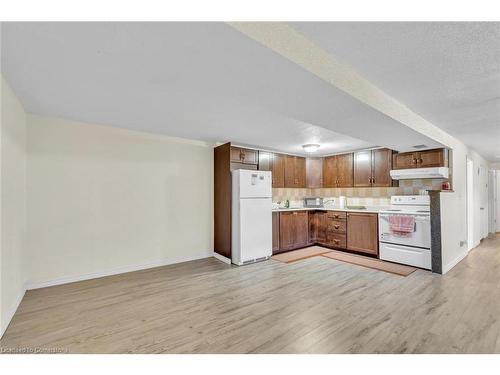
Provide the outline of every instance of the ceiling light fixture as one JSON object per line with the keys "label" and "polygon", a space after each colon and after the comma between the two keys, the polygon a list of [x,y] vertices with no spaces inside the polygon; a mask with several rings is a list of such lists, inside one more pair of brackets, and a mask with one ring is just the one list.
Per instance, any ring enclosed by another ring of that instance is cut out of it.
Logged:
{"label": "ceiling light fixture", "polygon": [[306,144],[302,146],[305,152],[309,153],[313,153],[317,151],[320,147],[320,145],[318,144]]}

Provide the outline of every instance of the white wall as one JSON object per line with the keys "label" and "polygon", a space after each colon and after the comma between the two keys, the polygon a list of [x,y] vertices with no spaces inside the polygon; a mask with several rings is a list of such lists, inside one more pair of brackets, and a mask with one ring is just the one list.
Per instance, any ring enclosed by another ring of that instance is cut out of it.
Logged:
{"label": "white wall", "polygon": [[0,167],[0,203],[1,207],[0,224],[0,336],[2,335],[15,312],[24,294],[25,270],[24,245],[26,217],[25,205],[26,139],[26,118],[24,110],[7,83],[2,76],[1,83]]}
{"label": "white wall", "polygon": [[134,269],[209,256],[213,250],[213,148],[202,143],[59,119],[28,115],[27,208],[27,253],[29,257],[30,288]]}
{"label": "white wall", "polygon": [[496,173],[496,228],[496,232],[500,232],[500,171],[497,170]]}
{"label": "white wall", "polygon": [[446,144],[453,149],[453,192],[445,192],[441,193],[441,219],[443,272],[448,271],[467,255],[467,209],[466,160],[468,156],[473,161],[474,167],[474,178],[473,182],[474,190],[473,194],[474,198],[474,211],[473,215],[474,221],[474,238],[472,239],[473,247],[477,246],[481,238],[481,215],[487,215],[487,204],[484,211],[480,211],[481,202],[487,201],[487,191],[484,187],[487,182],[487,173],[482,175],[477,172],[482,165],[486,170],[490,167],[487,161],[474,151],[467,148],[464,144],[457,140],[450,137]]}

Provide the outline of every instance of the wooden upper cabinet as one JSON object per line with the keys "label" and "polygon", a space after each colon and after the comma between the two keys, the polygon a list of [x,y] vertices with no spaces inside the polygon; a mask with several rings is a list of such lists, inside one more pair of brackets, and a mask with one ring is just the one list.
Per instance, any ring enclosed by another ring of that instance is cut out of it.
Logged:
{"label": "wooden upper cabinet", "polygon": [[325,157],[323,161],[323,187],[353,187],[353,156],[352,152],[347,154],[344,154]]}
{"label": "wooden upper cabinet", "polygon": [[368,187],[372,186],[372,150],[366,151],[354,152],[354,187]]}
{"label": "wooden upper cabinet", "polygon": [[239,163],[257,165],[258,163],[258,151],[256,150],[248,149],[237,147],[231,147],[231,152],[230,159],[231,157],[231,162],[235,162]]}
{"label": "wooden upper cabinet", "polygon": [[407,153],[402,153],[394,154],[393,157],[393,169],[404,169],[415,168],[416,164],[415,153],[411,152]]}
{"label": "wooden upper cabinet", "polygon": [[330,156],[323,159],[323,187],[328,188],[337,187],[337,160],[335,156]]}
{"label": "wooden upper cabinet", "polygon": [[448,166],[447,150],[443,148],[441,149],[436,149],[417,152],[416,158],[417,162],[417,168],[421,168],[440,167]]}
{"label": "wooden upper cabinet", "polygon": [[377,187],[392,187],[393,181],[390,175],[390,171],[392,168],[392,157],[393,151],[388,149],[377,149],[372,151],[372,186]]}
{"label": "wooden upper cabinet", "polygon": [[448,166],[448,150],[444,148],[440,148],[438,149],[427,150],[416,152],[410,152],[395,154],[393,157],[393,169],[425,168],[436,167],[444,167]]}
{"label": "wooden upper cabinet", "polygon": [[280,154],[273,153],[271,156],[271,161],[272,183],[272,188],[281,188],[285,187],[285,174],[284,155]]}
{"label": "wooden upper cabinet", "polygon": [[284,188],[284,159],[283,155],[264,151],[259,151],[259,160],[258,169],[265,171],[272,171],[272,188]]}
{"label": "wooden upper cabinet", "polygon": [[323,158],[306,158],[306,188],[321,188],[323,185],[323,181],[322,177],[323,171]]}
{"label": "wooden upper cabinet", "polygon": [[295,160],[295,170],[296,186],[294,187],[301,188],[305,188],[306,186],[306,159],[302,157],[296,157]]}
{"label": "wooden upper cabinet", "polygon": [[289,188],[306,188],[306,175],[305,158],[301,157],[288,155],[284,155],[284,178],[285,182],[284,187]]}
{"label": "wooden upper cabinet", "polygon": [[258,154],[258,170],[265,171],[271,171],[272,165],[272,153],[264,151],[259,151]]}
{"label": "wooden upper cabinet", "polygon": [[337,187],[353,187],[353,153],[348,154],[336,155],[337,179]]}
{"label": "wooden upper cabinet", "polygon": [[349,212],[347,215],[347,249],[353,251],[376,255],[378,254],[378,225],[377,214],[367,213],[355,213]]}
{"label": "wooden upper cabinet", "polygon": [[295,187],[296,182],[295,175],[295,157],[290,155],[285,155],[283,156],[284,160],[284,178],[285,182],[284,187],[288,188],[292,188]]}
{"label": "wooden upper cabinet", "polygon": [[354,187],[388,187],[392,186],[392,179],[390,176],[390,171],[392,168],[392,150],[386,149],[377,149],[373,150],[362,151],[354,153]]}

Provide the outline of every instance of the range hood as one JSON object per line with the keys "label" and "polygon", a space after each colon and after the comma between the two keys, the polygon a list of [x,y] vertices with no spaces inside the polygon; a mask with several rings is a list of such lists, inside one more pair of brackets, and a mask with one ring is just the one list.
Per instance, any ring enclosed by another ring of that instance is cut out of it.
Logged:
{"label": "range hood", "polygon": [[405,169],[391,170],[390,175],[393,179],[397,180],[414,179],[427,179],[440,178],[440,179],[449,177],[449,167],[435,167],[433,168],[415,168]]}

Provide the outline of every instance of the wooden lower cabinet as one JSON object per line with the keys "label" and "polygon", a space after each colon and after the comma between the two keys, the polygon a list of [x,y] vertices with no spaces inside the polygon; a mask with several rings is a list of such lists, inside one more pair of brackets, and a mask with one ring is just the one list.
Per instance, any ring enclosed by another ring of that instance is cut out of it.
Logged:
{"label": "wooden lower cabinet", "polygon": [[289,212],[281,212],[279,220],[280,232],[280,251],[284,251],[304,247],[309,244],[309,226],[308,211],[293,211]]}
{"label": "wooden lower cabinet", "polygon": [[373,213],[357,213],[349,212],[347,215],[347,249],[353,251],[365,253],[374,255],[378,255],[378,215]]}
{"label": "wooden lower cabinet", "polygon": [[273,254],[279,252],[280,248],[280,220],[279,222],[280,214],[277,212],[273,212],[272,215],[272,248]]}
{"label": "wooden lower cabinet", "polygon": [[308,216],[309,224],[309,243],[313,243],[317,242],[318,232],[318,216],[316,212],[314,211],[310,211]]}
{"label": "wooden lower cabinet", "polygon": [[289,211],[277,213],[273,213],[273,254],[292,250],[316,244],[340,250],[348,250],[373,255],[378,255],[378,215],[374,213],[364,213],[336,211]]}
{"label": "wooden lower cabinet", "polygon": [[338,249],[346,249],[346,234],[340,234],[331,232],[327,232],[327,242],[328,246]]}
{"label": "wooden lower cabinet", "polygon": [[327,213],[326,245],[337,249],[346,249],[346,213],[339,211],[331,211]]}
{"label": "wooden lower cabinet", "polygon": [[309,244],[321,243],[325,243],[326,239],[327,219],[326,212],[320,211],[309,211]]}

